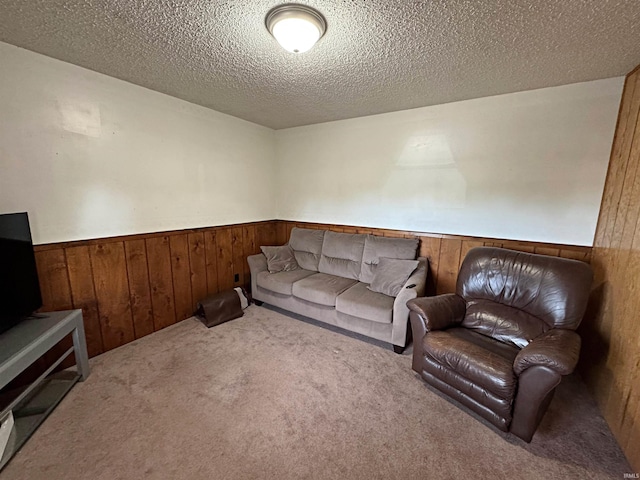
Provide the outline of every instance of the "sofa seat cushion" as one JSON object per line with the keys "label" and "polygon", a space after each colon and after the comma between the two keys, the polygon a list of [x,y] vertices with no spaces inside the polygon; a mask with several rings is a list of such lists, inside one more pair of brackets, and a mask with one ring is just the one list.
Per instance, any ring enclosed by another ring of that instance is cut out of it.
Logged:
{"label": "sofa seat cushion", "polygon": [[358,282],[337,297],[336,302],[336,310],[342,313],[380,323],[388,324],[392,322],[394,298],[383,294],[374,292],[368,289],[366,283]]}
{"label": "sofa seat cushion", "polygon": [[292,294],[296,297],[310,302],[328,306],[335,307],[336,303],[336,297],[356,283],[356,280],[336,276],[323,273],[316,273],[294,283],[292,290]]}
{"label": "sofa seat cushion", "polygon": [[266,271],[259,272],[256,278],[256,284],[260,287],[273,292],[285,295],[292,295],[292,287],[294,283],[316,273],[308,270],[298,269],[299,270],[286,271],[274,273],[270,273]]}
{"label": "sofa seat cushion", "polygon": [[447,330],[430,332],[424,337],[423,342],[425,356],[430,357],[446,368],[452,370],[465,379],[503,399],[510,399],[514,397],[517,381],[513,368],[514,359],[519,349],[463,328],[454,328]]}

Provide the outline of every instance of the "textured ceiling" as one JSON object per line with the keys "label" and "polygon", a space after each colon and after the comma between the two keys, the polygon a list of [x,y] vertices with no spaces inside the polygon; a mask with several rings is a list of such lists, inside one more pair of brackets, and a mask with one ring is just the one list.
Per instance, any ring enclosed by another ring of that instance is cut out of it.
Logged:
{"label": "textured ceiling", "polygon": [[640,0],[442,0],[420,1],[396,0],[326,0],[298,1],[319,9],[327,19],[328,32],[310,52],[298,55],[285,52],[263,27],[265,14],[280,1],[268,0],[4,0],[0,1],[0,40],[267,126],[278,129],[505,93],[624,75],[640,62]]}

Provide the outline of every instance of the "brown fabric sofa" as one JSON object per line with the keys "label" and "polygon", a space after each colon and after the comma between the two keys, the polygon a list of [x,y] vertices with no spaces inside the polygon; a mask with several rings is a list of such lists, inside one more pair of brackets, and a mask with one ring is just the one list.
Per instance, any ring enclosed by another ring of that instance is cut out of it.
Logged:
{"label": "brown fabric sofa", "polygon": [[270,273],[267,267],[267,260],[264,253],[247,257],[251,272],[251,285],[253,299],[320,321],[382,341],[391,343],[397,353],[401,353],[407,343],[409,328],[409,310],[406,304],[408,300],[423,295],[429,262],[424,258],[417,259],[417,266],[395,297],[372,291],[368,287],[374,278],[380,259],[412,260],[416,258],[418,239],[390,238],[371,235],[338,233],[329,231],[293,228],[288,244],[292,250],[299,268],[289,271]]}
{"label": "brown fabric sofa", "polygon": [[577,364],[580,348],[580,338],[575,332],[584,314],[592,280],[592,269],[584,262],[487,247],[471,249],[462,263],[457,282],[456,293],[408,301],[414,340],[413,368],[429,384],[470,409],[503,431],[507,431],[529,442],[549,404],[562,376],[571,373]]}

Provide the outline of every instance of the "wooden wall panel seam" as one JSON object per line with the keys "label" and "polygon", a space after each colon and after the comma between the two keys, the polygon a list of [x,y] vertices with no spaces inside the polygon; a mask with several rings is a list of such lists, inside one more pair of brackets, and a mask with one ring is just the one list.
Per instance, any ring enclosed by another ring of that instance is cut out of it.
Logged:
{"label": "wooden wall panel seam", "polygon": [[143,240],[143,244],[145,252],[147,279],[148,277],[149,286],[150,302],[150,306],[152,317],[151,316],[153,328],[154,333],[158,328],[155,323],[156,315],[155,315],[153,302],[151,298],[151,278],[149,270],[149,265],[147,247],[146,241]]}

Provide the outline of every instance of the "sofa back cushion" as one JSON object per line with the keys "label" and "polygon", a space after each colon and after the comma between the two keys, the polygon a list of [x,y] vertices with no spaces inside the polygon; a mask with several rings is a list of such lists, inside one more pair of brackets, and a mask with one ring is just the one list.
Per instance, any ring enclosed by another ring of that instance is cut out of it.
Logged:
{"label": "sofa back cushion", "polygon": [[362,259],[366,235],[362,234],[349,234],[326,231],[324,237],[318,271],[322,273],[358,280],[360,273]]}
{"label": "sofa back cushion", "polygon": [[392,238],[370,235],[366,236],[359,280],[364,283],[371,284],[380,258],[384,258],[404,260],[415,260],[419,241],[417,238],[412,239],[398,238]]}
{"label": "sofa back cushion", "polygon": [[319,264],[325,232],[324,230],[316,230],[294,227],[291,232],[289,244],[293,251],[296,260],[299,266],[303,269],[313,271],[318,271]]}

